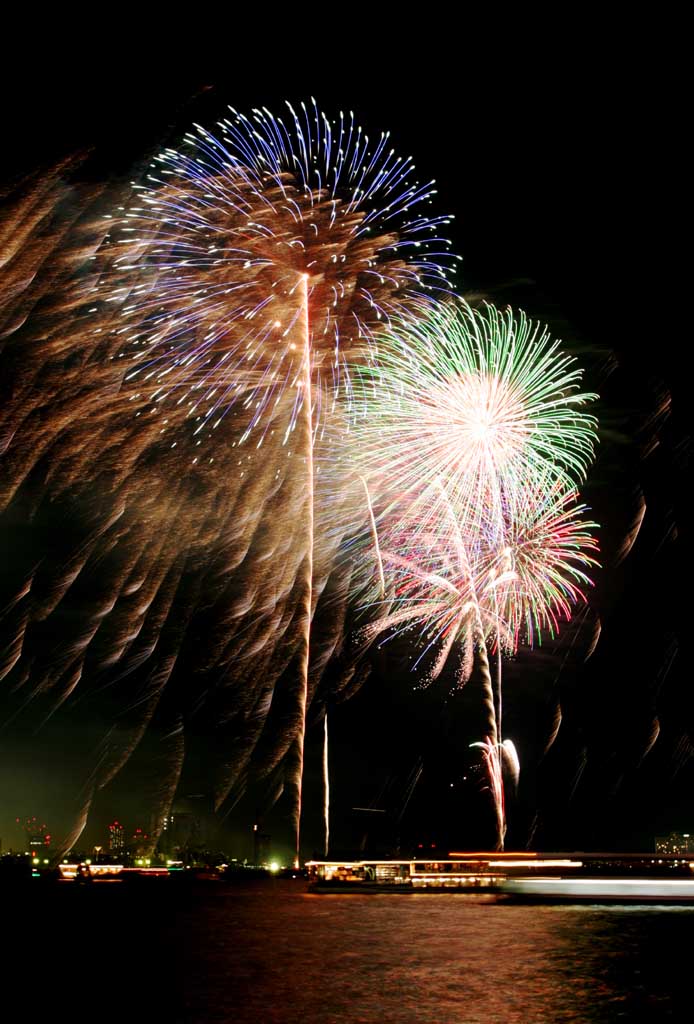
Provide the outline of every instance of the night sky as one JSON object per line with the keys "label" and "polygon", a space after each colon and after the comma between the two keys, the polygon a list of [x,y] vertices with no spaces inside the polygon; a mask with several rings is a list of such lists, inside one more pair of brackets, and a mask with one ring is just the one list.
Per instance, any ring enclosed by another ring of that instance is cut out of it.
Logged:
{"label": "night sky", "polygon": [[[489,53],[401,66],[394,60],[367,62],[354,85],[346,73],[265,73],[256,61],[227,72],[145,71],[137,64],[73,66],[66,60],[43,61],[5,85],[3,180],[8,183],[71,154],[84,154],[74,176],[86,181],[135,178],[158,146],[177,140],[193,121],[211,125],[229,102],[240,110],[314,96],[327,114],[350,108],[373,134],[389,128],[397,151],[414,154],[419,179],[437,179],[437,208],[455,214],[451,237],[463,260],[457,286],[463,294],[515,305],[548,323],[585,367],[587,388],[600,392],[601,447],[584,495],[601,525],[601,563],[590,603],[554,644],[520,654],[505,670],[504,734],[514,739],[521,758],[520,792],[509,800],[508,848],[650,848],[655,833],[694,829],[694,704],[688,668],[687,631],[692,528],[687,506],[690,412],[683,352],[688,319],[685,305],[679,331],[665,325],[664,307],[673,307],[673,260],[660,229],[678,216],[672,172],[673,99],[644,54],[620,55],[598,41],[580,57],[517,52],[511,60]],[[336,849],[368,844],[436,845],[439,850],[470,848],[490,842],[492,822],[469,744],[479,737],[478,699],[473,680],[462,694],[452,694],[449,676],[424,692],[408,668],[408,649],[392,643],[371,654],[372,672],[357,696],[330,708],[333,829]],[[65,724],[65,775],[46,778],[42,733],[28,737],[8,721],[1,732],[0,834],[10,846],[14,817],[37,813],[60,829],[61,788],[80,784],[69,776],[70,728],[90,728],[86,720]],[[263,793],[254,791],[230,813],[224,826],[238,853],[248,855],[243,838],[258,810],[280,853],[289,848],[286,806],[262,812]],[[137,778],[133,774],[102,796],[84,838],[96,842],[113,813],[133,821],[147,812],[136,804]],[[320,844],[320,724],[311,726],[307,748],[305,853]],[[617,565],[642,494],[648,510],[632,552]],[[553,747],[542,755],[560,701],[564,718]],[[598,615],[603,629],[596,651],[584,661]],[[660,736],[645,757],[657,716]],[[384,810],[384,815],[352,811],[356,807]]]}

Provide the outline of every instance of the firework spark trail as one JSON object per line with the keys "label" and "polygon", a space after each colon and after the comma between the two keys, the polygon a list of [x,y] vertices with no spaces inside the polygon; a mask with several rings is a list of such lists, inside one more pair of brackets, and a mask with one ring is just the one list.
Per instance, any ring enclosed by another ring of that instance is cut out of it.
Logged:
{"label": "firework spark trail", "polygon": [[[6,331],[1,363],[8,396],[0,411],[0,509],[8,566],[0,602],[6,650],[2,665],[7,713],[72,716],[79,705],[119,728],[105,731],[94,760],[82,752],[94,794],[121,769],[152,729],[209,730],[208,785],[217,806],[236,799],[246,780],[285,768],[288,792],[295,777],[297,739],[326,664],[340,650],[349,570],[337,556],[367,516],[354,491],[347,428],[353,405],[353,367],[372,358],[375,331],[397,313],[413,313],[448,288],[449,244],[439,236],[449,218],[428,215],[434,187],[414,182],[412,160],[397,157],[386,134],[370,143],[349,114],[333,124],[311,105],[276,119],[266,111],[232,115],[219,125],[219,138],[198,127],[177,151],[166,147],[131,195],[104,198],[99,209],[64,205],[64,190],[40,182],[7,221],[2,303]],[[307,646],[307,543],[304,414],[312,405],[314,461],[311,609],[310,664],[299,667]],[[300,341],[304,273],[311,308],[311,404],[299,384],[307,368]]]}
{"label": "firework spark trail", "polygon": [[384,571],[377,528],[370,493],[366,479],[362,476],[359,476],[365,492],[371,533],[373,539],[374,551],[378,572],[381,594],[381,598],[385,601],[386,588]]}
{"label": "firework spark trail", "polygon": [[323,814],[324,820],[324,854],[327,859],[329,849],[330,833],[330,797],[329,774],[329,744],[328,713],[326,708],[324,712],[323,751],[323,760],[322,764],[323,772],[324,800]]}
{"label": "firework spark trail", "polygon": [[311,626],[313,614],[313,566],[314,538],[314,439],[312,377],[312,351],[308,291],[308,275],[304,274],[302,278],[302,296],[303,314],[302,318],[304,371],[302,385],[304,416],[306,479],[307,488],[306,509],[307,536],[304,643],[302,655],[302,682],[299,707],[300,721],[295,743],[297,748],[296,761],[297,767],[294,782],[296,797],[294,812],[295,818],[295,867],[300,867],[302,792],[306,722],[309,688],[309,672],[311,648]]}
{"label": "firework spark trail", "polygon": [[[485,713],[487,734],[483,744],[475,744],[483,747],[485,760],[495,809],[496,825],[496,849],[503,849],[506,830],[504,790],[500,755],[501,735],[487,645],[487,639],[483,623],[479,597],[466,546],[460,527],[443,484],[439,478],[436,489],[442,499],[450,533],[455,539],[455,549],[458,555],[459,567],[465,578],[472,608],[472,633],[471,652],[476,653],[482,685],[483,705]],[[499,617],[495,578],[491,585],[492,596],[492,613],[496,628],[497,647],[500,651]],[[498,661],[497,691],[500,708],[501,694],[501,665]]]}
{"label": "firework spark trail", "polygon": [[[463,575],[472,610],[472,645],[478,656],[483,686],[483,701],[486,711],[489,742],[496,751],[499,741],[494,690],[488,655],[486,634],[482,619],[479,594],[470,563],[467,546],[445,488],[439,478],[436,482],[436,490],[442,499],[450,533],[455,539],[455,549],[457,553],[459,570]],[[492,607],[497,629],[497,643],[499,643],[499,621],[496,597],[496,582],[493,578],[491,587],[493,603]],[[499,678],[498,685],[500,690],[501,682]]]}
{"label": "firework spark trail", "polygon": [[495,849],[503,851],[506,830],[505,793],[504,789],[502,759],[500,753],[500,746],[495,737],[487,736],[483,741],[472,743],[471,748],[481,748],[495,813],[496,829],[496,842]]}

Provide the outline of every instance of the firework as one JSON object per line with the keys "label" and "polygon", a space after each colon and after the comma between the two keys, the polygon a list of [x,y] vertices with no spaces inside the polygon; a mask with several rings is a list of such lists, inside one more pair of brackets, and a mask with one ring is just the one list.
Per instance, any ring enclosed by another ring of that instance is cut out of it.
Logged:
{"label": "firework", "polygon": [[439,533],[429,530],[431,501],[437,498],[453,518],[452,506],[439,485],[431,496],[402,509],[391,507],[379,526],[380,555],[388,587],[388,602],[381,598],[380,584],[371,574],[372,545],[365,547],[364,570],[368,583],[361,603],[376,613],[387,602],[387,613],[376,617],[361,632],[367,642],[381,635],[416,631],[426,650],[437,653],[428,678],[433,681],[441,672],[455,643],[463,645],[468,655],[461,658],[457,683],[462,686],[471,672],[471,652],[481,643],[515,655],[521,642],[531,646],[542,641],[543,632],[554,638],[562,619],[569,620],[573,604],[586,601],[586,589],[592,584],[587,572],[597,564],[596,524],[585,519],[586,507],[576,503],[576,492],[563,492],[558,486],[525,503],[502,526],[504,544],[496,542],[497,529],[485,531],[477,520],[470,527],[459,521],[442,523]]}
{"label": "firework", "polygon": [[[569,619],[573,604],[585,600],[585,588],[591,584],[586,571],[595,566],[595,524],[584,519],[584,507],[576,503],[576,494],[563,492],[557,484],[517,502],[506,523],[487,530],[479,516],[471,525],[458,521],[441,484],[402,509],[392,508],[381,519],[378,553],[389,595],[384,601],[379,580],[371,570],[372,544],[366,546],[367,603],[374,620],[362,629],[362,641],[369,643],[382,636],[382,643],[406,632],[415,634],[420,651],[413,668],[428,660],[425,685],[440,677],[455,647],[458,652],[456,687],[461,688],[469,679],[476,659],[482,685],[486,732],[482,747],[497,818],[497,845],[502,846],[505,829],[503,766],[505,760],[515,784],[519,768],[515,748],[501,738],[501,651],[514,654],[522,641],[531,645],[541,641],[543,631],[555,636],[561,618]],[[433,500],[446,514],[438,532],[432,532],[430,509]],[[492,675],[489,652],[497,650],[496,687]]]}
{"label": "firework", "polygon": [[[583,479],[594,450],[596,421],[582,407],[596,396],[580,392],[581,371],[539,325],[509,310],[503,313],[488,305],[476,311],[460,300],[425,309],[416,320],[401,319],[384,331],[376,361],[359,374],[360,420],[357,424],[374,541],[368,547],[375,553],[381,592],[365,603],[383,603],[383,567],[387,566],[389,605],[363,632],[367,640],[416,628],[425,640],[421,656],[434,651],[428,679],[439,676],[454,647],[460,649],[457,685],[465,684],[476,656],[481,672],[487,726],[482,744],[497,815],[497,841],[502,845],[504,832],[501,651],[515,652],[522,639],[532,646],[545,632],[554,635],[590,582],[585,570],[594,565],[595,540],[576,500],[575,484]],[[367,590],[375,591],[374,558],[367,557]],[[488,647],[497,653],[496,694],[489,663]],[[374,515],[371,490],[377,494],[381,511]]]}
{"label": "firework", "polygon": [[[452,258],[440,230],[449,219],[429,216],[433,187],[414,182],[412,162],[393,153],[387,134],[370,141],[349,114],[331,122],[314,107],[302,107],[276,119],[266,111],[231,115],[212,133],[198,127],[176,151],[166,148],[131,194],[76,213],[45,240],[65,195],[32,194],[17,213],[13,259],[4,265],[6,326],[2,365],[10,388],[3,408],[0,513],[12,561],[4,582],[5,690],[11,714],[33,710],[41,718],[86,702],[107,726],[92,764],[85,739],[86,779],[78,818],[83,822],[90,800],[136,752],[158,759],[156,735],[168,753],[166,792],[172,792],[184,769],[191,731],[215,735],[208,745],[207,784],[217,806],[238,798],[249,778],[283,768],[298,822],[304,721],[325,666],[341,644],[349,571],[335,556],[364,515],[363,502],[345,483],[347,459],[334,458],[349,421],[353,366],[372,359],[374,330],[396,314],[411,313],[445,284]],[[31,255],[43,271],[31,277]]]}
{"label": "firework", "polygon": [[[147,181],[113,229],[114,267],[124,281],[109,282],[109,300],[121,308],[118,357],[127,360],[123,380],[132,393],[161,407],[181,409],[197,442],[209,437],[235,405],[243,406],[240,440],[260,445],[278,428],[286,446],[307,400],[304,317],[310,309],[310,374],[314,433],[325,427],[336,402],[351,403],[351,369],[368,359],[374,328],[421,304],[423,293],[448,290],[447,275],[453,260],[449,241],[439,234],[451,218],[430,216],[427,209],[434,192],[432,181],[420,186],[413,178],[413,162],[396,155],[385,132],[373,144],[350,115],[332,123],[313,103],[275,118],[266,108],[246,116],[235,111],[219,123],[216,135],[198,125],[179,150],[164,149],[152,164]],[[276,412],[288,400],[290,416]]]}
{"label": "firework", "polygon": [[277,441],[305,467],[305,502],[299,516],[305,523],[302,679],[295,768],[297,857],[313,595],[315,477],[321,456],[333,455],[335,436],[344,433],[351,402],[351,368],[371,359],[373,328],[398,312],[420,308],[423,292],[446,288],[446,262],[437,261],[451,245],[438,234],[448,217],[432,218],[419,211],[433,193],[432,183],[420,186],[412,180],[411,160],[396,156],[384,132],[373,146],[351,115],[332,124],[314,103],[297,111],[288,104],[286,119],[258,109],[250,117],[237,113],[219,123],[217,136],[199,126],[180,150],[165,149],[152,164],[148,181],[113,233],[116,272],[123,272],[123,283],[110,288],[109,300],[119,304],[123,322],[116,330],[128,368],[123,382],[139,405],[144,401],[161,414],[168,434],[173,421],[191,428],[172,442],[193,451],[206,443],[232,411],[240,428],[234,443],[258,448]]}
{"label": "firework", "polygon": [[497,581],[494,591],[496,609],[504,625],[510,651],[516,652],[520,640],[531,645],[541,641],[543,633],[555,639],[562,618],[568,622],[574,605],[586,601],[586,591],[592,584],[587,572],[599,565],[595,557],[598,547],[594,534],[597,524],[584,518],[587,508],[579,503],[577,491],[564,491],[558,483],[528,487],[507,510],[502,528],[505,544],[497,548],[489,571]]}
{"label": "firework", "polygon": [[[431,305],[415,319],[401,319],[387,327],[379,344],[378,361],[359,373],[360,436],[365,468],[372,490],[390,489],[395,496],[413,495],[441,480],[458,519],[469,522],[483,510],[488,525],[502,522],[510,497],[554,478],[567,488],[581,483],[594,452],[596,421],[582,408],[597,396],[580,391],[581,370],[540,325],[510,310],[502,312],[489,305],[477,311],[461,300]],[[433,506],[432,519],[442,518]]]}

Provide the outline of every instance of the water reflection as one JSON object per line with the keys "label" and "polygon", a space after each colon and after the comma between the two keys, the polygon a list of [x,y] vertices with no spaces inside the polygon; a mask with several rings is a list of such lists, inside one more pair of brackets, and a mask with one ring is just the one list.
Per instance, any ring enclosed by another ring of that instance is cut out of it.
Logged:
{"label": "water reflection", "polygon": [[178,918],[175,929],[188,937],[181,976],[188,1021],[325,1024],[410,1024],[414,1022],[449,1024],[545,1024],[688,1019],[687,975],[679,968],[694,938],[694,910],[648,907],[524,906],[496,903],[493,898],[469,895],[307,895],[288,882],[262,888],[219,891]]}

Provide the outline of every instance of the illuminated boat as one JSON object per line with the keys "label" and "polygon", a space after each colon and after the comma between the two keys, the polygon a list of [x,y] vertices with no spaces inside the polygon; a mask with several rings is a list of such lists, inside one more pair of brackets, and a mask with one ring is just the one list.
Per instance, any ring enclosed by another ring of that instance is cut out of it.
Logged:
{"label": "illuminated boat", "polygon": [[369,892],[468,891],[491,890],[504,876],[488,869],[488,858],[459,861],[446,858],[438,861],[410,860],[361,860],[310,861],[306,864],[309,878],[309,888],[316,892]]}
{"label": "illuminated boat", "polygon": [[464,853],[451,854],[447,858],[426,859],[355,859],[315,861],[307,861],[309,888],[316,892],[400,892],[407,893],[420,892],[495,893],[511,871],[520,869],[526,872],[536,870],[569,869],[575,864],[570,858],[543,858],[534,853]]}
{"label": "illuminated boat", "polygon": [[572,853],[498,852],[487,853],[450,853],[447,858],[382,860],[354,859],[314,861],[306,862],[310,889],[315,892],[333,893],[340,892],[445,892],[494,894],[505,898],[544,901],[652,903],[694,903],[694,855],[655,855],[648,853]]}

